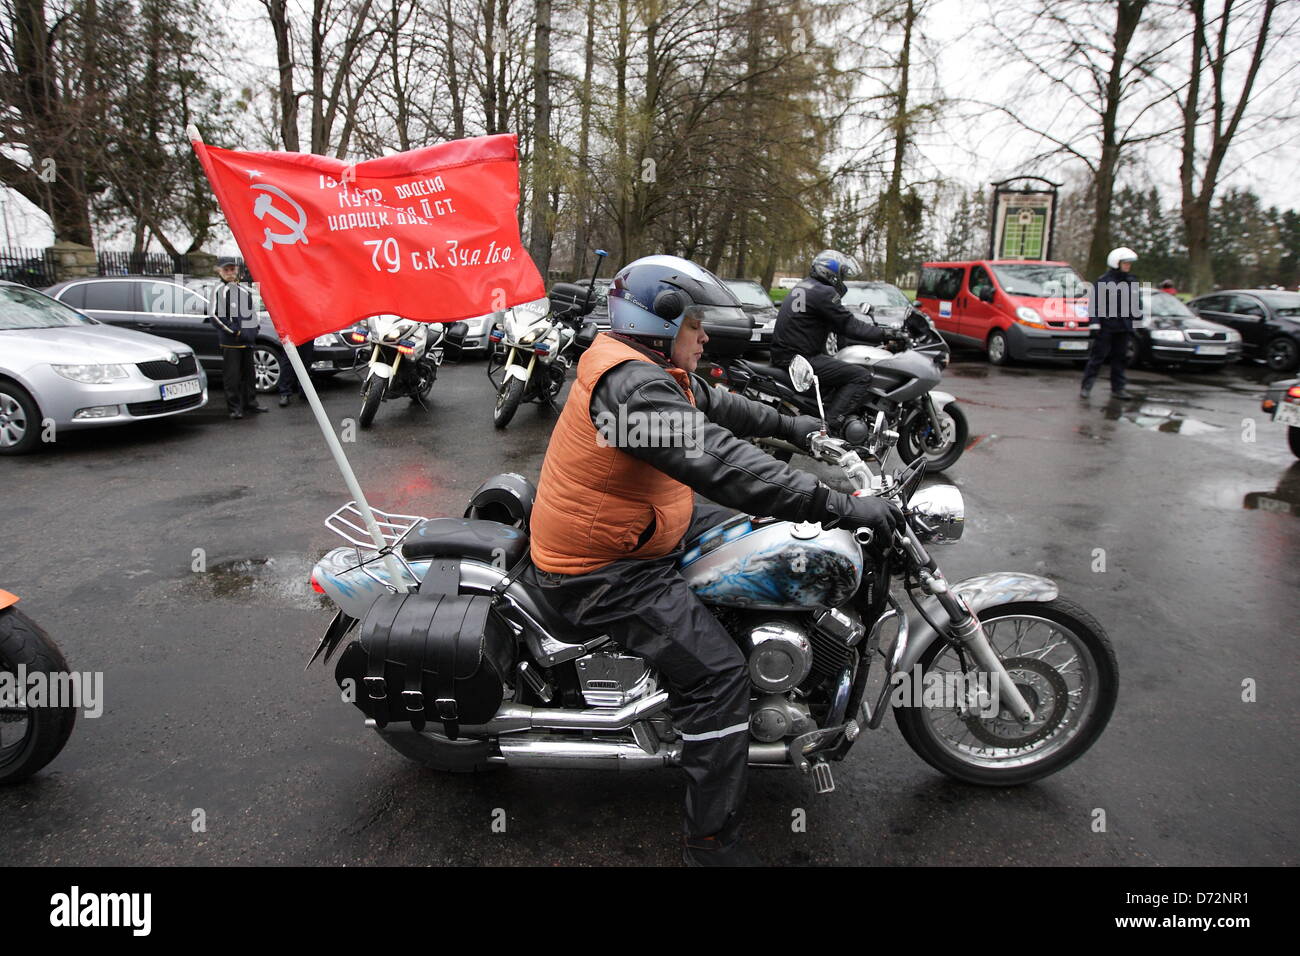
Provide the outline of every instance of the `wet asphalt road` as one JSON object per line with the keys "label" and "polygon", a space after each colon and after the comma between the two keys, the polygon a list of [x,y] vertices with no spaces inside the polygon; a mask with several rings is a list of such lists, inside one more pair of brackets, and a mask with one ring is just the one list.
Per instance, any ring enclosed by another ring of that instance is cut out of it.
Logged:
{"label": "wet asphalt road", "polygon": [[[408,762],[363,727],[361,713],[340,701],[329,669],[302,669],[330,616],[306,583],[312,560],[335,543],[320,521],[347,497],[305,405],[238,422],[226,420],[219,387],[207,408],[170,422],[64,436],[48,452],[0,462],[0,585],[23,596],[22,607],[58,639],[74,669],[105,672],[104,714],[80,720],[65,752],[35,780],[0,792],[0,864],[673,864],[682,790],[678,772],[502,771],[470,778],[439,775]],[[966,496],[966,539],[936,554],[950,579],[999,568],[1048,574],[1106,625],[1118,650],[1120,699],[1109,729],[1089,753],[1055,777],[1015,790],[985,790],[947,781],[910,752],[890,719],[835,767],[838,790],[823,797],[788,769],[752,772],[746,826],[756,850],[773,864],[1296,864],[1298,812],[1294,741],[1300,697],[1294,647],[1300,598],[1300,466],[1258,408],[1261,370],[1238,368],[1215,374],[1133,373],[1135,401],[1108,404],[1104,380],[1086,405],[1076,399],[1078,371],[1043,367],[999,369],[959,356],[943,387],[957,394],[971,421],[973,446],[947,476]],[[536,478],[553,420],[528,406],[504,435],[491,428],[492,390],[478,361],[444,368],[427,412],[390,402],[348,451],[372,503],[397,512],[459,515],[469,494],[487,474],[514,469]],[[357,412],[357,383],[344,376],[321,387],[335,421]],[[1259,421],[1254,443],[1243,441],[1243,419]],[[207,573],[191,572],[196,547],[205,551]],[[1257,684],[1257,703],[1241,700],[1246,678]],[[806,832],[791,831],[796,809],[806,811]],[[1106,571],[1093,571],[1096,548],[1105,549]],[[1106,832],[1094,832],[1097,808],[1105,811]],[[191,827],[197,809],[207,821],[204,833]]]}

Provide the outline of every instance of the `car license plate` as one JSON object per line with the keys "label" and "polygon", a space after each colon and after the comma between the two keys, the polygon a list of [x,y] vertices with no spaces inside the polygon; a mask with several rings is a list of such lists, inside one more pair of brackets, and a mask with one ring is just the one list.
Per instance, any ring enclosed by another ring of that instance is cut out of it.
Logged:
{"label": "car license plate", "polygon": [[1287,402],[1281,402],[1278,405],[1274,414],[1274,421],[1281,424],[1289,425],[1295,427],[1300,427],[1300,404],[1295,404]]}
{"label": "car license plate", "polygon": [[1089,345],[1089,341],[1084,339],[1062,340],[1058,344],[1058,350],[1080,351],[1088,349]]}
{"label": "car license plate", "polygon": [[192,379],[159,386],[162,400],[170,400],[200,393],[201,387],[198,379]]}
{"label": "car license plate", "polygon": [[1196,348],[1196,354],[1200,355],[1219,356],[1225,356],[1227,353],[1227,345],[1198,345]]}

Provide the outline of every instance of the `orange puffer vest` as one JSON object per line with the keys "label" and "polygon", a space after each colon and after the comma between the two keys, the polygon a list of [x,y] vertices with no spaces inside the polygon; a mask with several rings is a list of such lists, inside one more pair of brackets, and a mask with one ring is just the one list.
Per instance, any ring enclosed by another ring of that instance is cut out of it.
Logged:
{"label": "orange puffer vest", "polygon": [[[541,473],[537,497],[531,515],[531,556],[536,567],[553,573],[580,574],[594,571],[618,559],[662,557],[675,547],[687,529],[693,509],[692,489],[618,448],[601,443],[590,413],[591,394],[604,373],[629,359],[658,364],[632,347],[602,333],[579,361],[575,381],[551,437]],[[680,384],[688,399],[694,404],[687,372],[671,367],[666,369]],[[636,544],[653,519],[656,529],[642,545]]]}

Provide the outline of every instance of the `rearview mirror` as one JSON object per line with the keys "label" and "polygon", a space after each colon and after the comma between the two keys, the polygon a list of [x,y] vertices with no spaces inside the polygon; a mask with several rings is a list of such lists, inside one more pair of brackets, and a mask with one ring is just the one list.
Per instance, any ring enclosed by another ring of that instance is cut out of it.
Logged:
{"label": "rearview mirror", "polygon": [[815,375],[813,368],[804,356],[796,355],[792,360],[789,366],[789,372],[792,383],[797,392],[807,392],[812,386]]}

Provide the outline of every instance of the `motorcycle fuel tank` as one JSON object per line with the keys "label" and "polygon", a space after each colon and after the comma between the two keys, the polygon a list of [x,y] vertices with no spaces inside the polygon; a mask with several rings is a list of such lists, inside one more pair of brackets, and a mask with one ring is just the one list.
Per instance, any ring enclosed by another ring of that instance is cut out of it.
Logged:
{"label": "motorcycle fuel tank", "polygon": [[859,587],[863,570],[861,549],[849,531],[842,529],[823,529],[820,525],[737,516],[705,532],[687,547],[678,567],[696,595],[707,604],[756,609],[792,609],[818,606],[834,607],[846,602]]}

